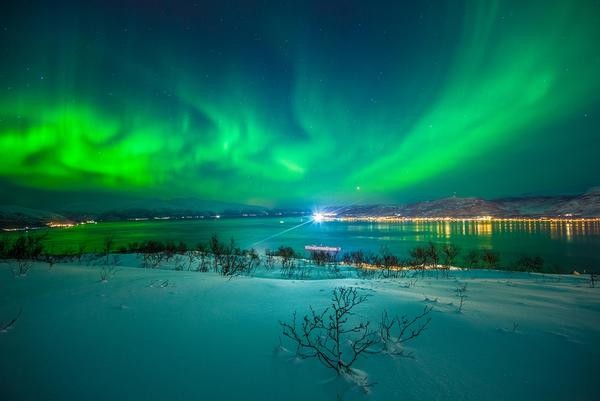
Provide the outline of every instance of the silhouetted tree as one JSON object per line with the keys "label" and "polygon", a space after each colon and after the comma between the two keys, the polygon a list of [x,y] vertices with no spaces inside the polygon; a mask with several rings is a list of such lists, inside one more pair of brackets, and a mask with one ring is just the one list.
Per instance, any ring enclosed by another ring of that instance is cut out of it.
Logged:
{"label": "silhouetted tree", "polygon": [[411,264],[416,267],[420,268],[424,268],[425,265],[428,260],[428,252],[427,248],[418,246],[409,251],[409,254],[411,258]]}
{"label": "silhouetted tree", "polygon": [[482,254],[482,260],[486,263],[487,267],[492,268],[496,268],[498,265],[500,259],[498,253],[491,250],[484,250]]}
{"label": "silhouetted tree", "polygon": [[442,248],[442,252],[444,259],[443,263],[447,268],[451,266],[454,266],[456,259],[460,252],[460,250],[456,245],[452,244],[445,244]]}
{"label": "silhouetted tree", "polygon": [[466,267],[471,268],[477,267],[481,261],[481,253],[477,250],[471,250],[466,254],[465,259],[465,263]]}
{"label": "silhouetted tree", "polygon": [[439,263],[439,255],[438,250],[436,246],[433,242],[430,241],[427,246],[426,249],[426,257],[428,262],[431,267],[436,268],[438,267]]}
{"label": "silhouetted tree", "polygon": [[519,271],[532,272],[540,272],[544,270],[544,261],[542,257],[538,256],[533,257],[527,256],[521,256],[515,263],[515,269]]}

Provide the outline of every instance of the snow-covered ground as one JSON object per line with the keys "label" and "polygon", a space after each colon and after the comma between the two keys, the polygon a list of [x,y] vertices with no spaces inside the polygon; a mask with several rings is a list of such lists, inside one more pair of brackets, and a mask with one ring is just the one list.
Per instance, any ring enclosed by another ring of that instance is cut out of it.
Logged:
{"label": "snow-covered ground", "polygon": [[[215,274],[120,266],[118,272],[107,282],[100,282],[100,266],[56,264],[50,271],[47,264],[35,264],[25,277],[13,276],[14,264],[0,264],[0,321],[9,321],[22,311],[12,328],[0,334],[0,392],[2,400],[362,400],[598,400],[597,378],[600,367],[600,288],[590,288],[587,276],[552,276],[479,270],[451,272],[451,278],[422,278],[415,282],[406,279],[368,280],[357,277],[330,280],[326,274],[313,274],[311,281],[288,280],[263,272],[251,277],[224,278]],[[432,321],[424,333],[408,345],[416,359],[371,355],[359,360],[354,367],[368,373],[372,387],[367,395],[313,359],[300,360],[287,350],[294,347],[284,339],[280,348],[280,320],[287,321],[295,309],[302,316],[311,304],[316,310],[329,306],[331,291],[338,286],[356,286],[372,296],[357,308],[355,319],[377,322],[382,313],[416,315],[428,304],[433,306]],[[466,283],[467,289],[463,310],[458,313],[456,289]],[[125,258],[123,264],[136,265],[135,258]]]}

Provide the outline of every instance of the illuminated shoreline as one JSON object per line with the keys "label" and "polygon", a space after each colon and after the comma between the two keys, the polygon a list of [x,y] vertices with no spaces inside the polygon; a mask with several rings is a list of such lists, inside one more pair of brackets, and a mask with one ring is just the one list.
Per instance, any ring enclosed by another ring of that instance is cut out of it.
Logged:
{"label": "illuminated shoreline", "polygon": [[339,217],[323,218],[319,221],[360,222],[385,222],[392,223],[415,222],[553,222],[568,223],[591,222],[600,222],[600,217],[583,218],[563,217],[497,217],[487,216],[465,217],[411,217],[389,216],[380,217],[380,216],[364,216],[360,217]]}
{"label": "illuminated shoreline", "polygon": [[[324,214],[318,216],[318,218],[313,217],[313,221],[318,223],[335,222],[341,222],[345,223],[356,222],[393,223],[399,224],[404,223],[437,222],[476,222],[480,223],[509,222],[564,223],[600,223],[600,217],[584,217],[580,218],[570,217],[500,217],[486,216],[464,217],[417,217],[395,216],[367,216],[353,217],[347,216],[339,217]],[[2,228],[2,231],[7,232],[37,230],[48,228],[70,228],[81,225],[118,222],[122,220],[110,221],[99,221],[89,220],[87,221],[74,223],[70,222],[50,222],[43,226],[29,226],[14,228]],[[151,218],[131,218],[125,221],[133,223],[143,221],[162,220],[205,220],[204,218],[156,217]],[[210,220],[218,219],[222,216],[211,216]],[[237,218],[253,218],[258,216],[234,217]],[[275,218],[280,218],[283,216],[268,216]]]}

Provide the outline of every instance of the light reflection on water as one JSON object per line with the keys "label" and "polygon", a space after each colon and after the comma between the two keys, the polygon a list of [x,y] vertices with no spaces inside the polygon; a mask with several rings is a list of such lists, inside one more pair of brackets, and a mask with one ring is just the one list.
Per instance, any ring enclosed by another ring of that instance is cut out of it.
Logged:
{"label": "light reflection on water", "polygon": [[100,249],[104,238],[108,235],[114,236],[116,247],[151,239],[178,241],[183,241],[192,246],[207,241],[214,232],[226,241],[233,237],[239,246],[248,248],[258,241],[257,250],[274,249],[281,245],[287,245],[302,253],[306,244],[323,244],[342,247],[343,251],[358,249],[376,252],[383,246],[401,257],[407,257],[411,248],[430,241],[440,244],[452,242],[465,252],[471,249],[492,249],[500,253],[502,261],[516,260],[520,255],[541,255],[546,261],[557,264],[565,271],[591,269],[600,270],[600,222],[520,221],[424,221],[402,222],[329,222],[305,224],[296,229],[289,230],[301,222],[300,218],[247,218],[243,219],[157,221],[105,223],[77,227],[69,229],[52,229],[48,231],[47,245],[57,251],[77,250],[78,244],[83,243],[91,250]]}
{"label": "light reflection on water", "polygon": [[[575,236],[600,235],[600,223],[596,222],[576,221],[561,222],[555,221],[542,221],[538,222],[526,221],[499,221],[495,222],[487,221],[463,221],[457,222],[443,221],[435,222],[414,222],[417,231],[432,232],[438,237],[451,238],[456,235],[467,236],[474,235],[486,237],[495,234],[519,232],[517,233],[523,233],[549,235],[553,239],[563,239],[567,241],[572,241]],[[400,226],[414,223],[399,223],[396,225]],[[403,231],[407,227],[397,227],[398,230]]]}

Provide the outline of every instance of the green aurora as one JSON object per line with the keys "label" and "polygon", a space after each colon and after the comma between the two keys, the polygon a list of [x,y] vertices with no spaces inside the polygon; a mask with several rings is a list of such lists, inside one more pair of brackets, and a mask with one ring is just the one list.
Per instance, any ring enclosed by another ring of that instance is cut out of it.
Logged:
{"label": "green aurora", "polygon": [[2,49],[0,71],[0,188],[4,202],[33,202],[31,194],[95,193],[169,198],[184,196],[267,205],[301,204],[308,202],[397,202],[452,195],[495,197],[526,193],[559,193],[579,191],[598,184],[600,132],[600,1],[498,1],[436,2],[409,5],[387,2],[262,2],[253,7],[177,2],[161,7],[154,3],[127,1],[119,5],[67,2],[28,4],[14,2],[0,26]]}

